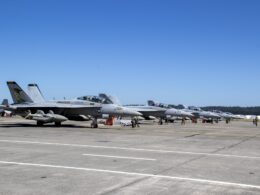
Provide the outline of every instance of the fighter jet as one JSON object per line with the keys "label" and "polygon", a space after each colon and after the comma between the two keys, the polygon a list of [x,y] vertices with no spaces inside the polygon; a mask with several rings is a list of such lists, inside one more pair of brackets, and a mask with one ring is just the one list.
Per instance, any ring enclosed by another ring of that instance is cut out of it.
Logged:
{"label": "fighter jet", "polygon": [[149,100],[148,103],[149,105],[154,106],[169,108],[168,111],[167,109],[166,114],[170,115],[174,117],[187,118],[189,118],[195,121],[200,118],[204,120],[202,121],[209,121],[213,122],[213,120],[217,121],[221,118],[218,114],[211,112],[201,110],[200,108],[191,106],[183,109],[180,109],[170,108],[169,107],[169,105],[161,103],[156,102],[152,100]]}
{"label": "fighter jet", "polygon": [[236,119],[241,119],[239,118],[233,114],[228,112],[224,112],[217,110],[213,110],[213,112],[217,114],[226,121],[227,124],[230,123],[231,120]]}
{"label": "fighter jet", "polygon": [[[32,98],[34,102],[50,102],[60,104],[60,103],[64,104],[79,105],[86,105],[95,104],[100,106],[99,114],[95,115],[92,125],[93,127],[97,127],[97,118],[104,118],[108,119],[113,120],[114,117],[132,117],[141,116],[142,114],[138,112],[132,110],[128,108],[117,105],[107,99],[101,98],[97,96],[84,96],[71,100],[46,101],[43,96],[37,84],[29,84],[28,86],[28,90],[31,98]],[[78,120],[79,118],[88,119],[92,117],[90,116],[81,115],[77,116],[73,115],[73,116],[69,115],[65,115],[71,120]]]}
{"label": "fighter jet", "polygon": [[142,117],[146,119],[147,120],[152,120],[155,118],[159,118],[159,124],[162,124],[162,120],[166,118],[165,111],[166,113],[166,109],[165,108],[161,108],[153,106],[143,105],[127,105],[126,107],[132,110],[142,113]]}
{"label": "fighter jet", "polygon": [[187,112],[189,112],[194,115],[194,120],[197,121],[197,119],[201,118],[204,121],[209,121],[213,123],[214,119],[217,123],[219,119],[221,119],[220,115],[219,114],[207,111],[203,111],[201,108],[192,106],[190,106],[184,109],[183,110]]}
{"label": "fighter jet", "polygon": [[[147,120],[154,120],[154,118],[159,118],[159,124],[161,125],[163,124],[163,120],[168,118],[169,117],[177,116],[180,117],[188,117],[193,115],[190,113],[173,109],[170,109],[163,107],[158,106],[151,101],[148,101],[148,105],[130,105],[124,106],[134,111],[140,112],[141,113],[143,118]],[[113,100],[118,98],[113,98],[113,96],[109,96],[105,94],[102,94],[102,98],[103,97],[107,100],[112,102],[115,103]]]}
{"label": "fighter jet", "polygon": [[169,106],[165,104],[157,103],[156,102],[152,100],[148,100],[148,105],[151,106],[159,107],[167,109],[165,113],[165,114],[167,117],[168,118],[174,117],[187,118],[191,118],[195,116],[191,113],[180,109],[170,108],[169,107]]}
{"label": "fighter jet", "polygon": [[100,105],[92,102],[89,104],[79,105],[75,105],[68,103],[44,102],[40,102],[38,101],[34,102],[20,86],[16,82],[12,81],[8,81],[7,83],[14,103],[10,105],[7,109],[13,112],[18,115],[30,120],[35,120],[39,126],[40,126],[46,123],[55,123],[55,125],[60,126],[62,122],[67,120],[66,116],[77,115],[85,115],[98,116],[100,113]]}

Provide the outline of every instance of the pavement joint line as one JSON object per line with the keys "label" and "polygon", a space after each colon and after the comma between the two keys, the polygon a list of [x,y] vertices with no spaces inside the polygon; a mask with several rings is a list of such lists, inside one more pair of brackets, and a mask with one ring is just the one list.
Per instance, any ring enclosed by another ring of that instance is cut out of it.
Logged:
{"label": "pavement joint line", "polygon": [[165,153],[170,154],[168,153],[179,154],[197,155],[212,156],[221,157],[234,158],[238,158],[253,159],[260,160],[260,157],[258,156],[245,156],[226,154],[207,153],[195,152],[176,151],[170,150],[161,150],[153,149],[137,148],[133,148],[109,146],[88,145],[76,144],[68,144],[62,143],[46,142],[30,141],[10,140],[0,140],[0,142],[8,143],[27,144],[45,145],[62,146],[76,147],[89,148],[94,148],[122,150],[134,151],[153,152],[161,153]]}
{"label": "pavement joint line", "polygon": [[98,157],[111,158],[126,159],[138,160],[151,161],[157,161],[156,159],[146,158],[131,157],[123,156],[115,156],[105,155],[91,154],[81,154],[84,156],[89,156]]}
{"label": "pavement joint line", "polygon": [[192,178],[180,177],[170,176],[164,175],[160,175],[141,173],[131,172],[117,171],[102,169],[98,169],[88,168],[78,167],[64,166],[58,165],[42,164],[28,163],[20,162],[0,161],[0,164],[12,165],[25,166],[41,167],[48,168],[54,168],[61,169],[74,170],[89,171],[103,173],[107,173],[125,175],[136,176],[152,178],[167,179],[171,180],[184,181],[194,182],[211,184],[216,185],[226,186],[230,186],[242,188],[247,188],[260,189],[260,186],[240,183],[236,183],[220,181],[203,179]]}

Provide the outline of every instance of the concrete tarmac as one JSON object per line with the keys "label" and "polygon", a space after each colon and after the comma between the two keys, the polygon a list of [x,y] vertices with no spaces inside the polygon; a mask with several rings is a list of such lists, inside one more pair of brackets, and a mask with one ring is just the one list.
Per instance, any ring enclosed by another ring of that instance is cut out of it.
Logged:
{"label": "concrete tarmac", "polygon": [[89,123],[81,122],[67,122],[61,127],[56,127],[49,125],[42,127],[36,127],[35,122],[14,118],[0,118],[0,194],[56,194],[156,194],[260,194],[260,128],[255,126],[251,123],[234,121],[229,124],[222,122],[218,124],[193,124],[189,123],[183,126],[179,123],[160,126],[156,124],[143,124],[140,128],[122,127],[118,126],[112,127],[101,126],[97,129],[91,129]]}

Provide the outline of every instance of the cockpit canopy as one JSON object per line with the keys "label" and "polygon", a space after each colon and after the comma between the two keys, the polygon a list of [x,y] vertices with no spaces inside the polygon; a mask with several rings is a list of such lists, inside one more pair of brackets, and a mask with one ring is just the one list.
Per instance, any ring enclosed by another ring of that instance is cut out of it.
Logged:
{"label": "cockpit canopy", "polygon": [[213,110],[214,113],[222,114],[223,112],[219,110]]}
{"label": "cockpit canopy", "polygon": [[111,104],[111,102],[104,98],[97,96],[84,96],[76,98],[79,100],[88,101],[96,103],[107,104]]}
{"label": "cockpit canopy", "polygon": [[76,98],[79,100],[89,101],[97,103],[103,103],[104,100],[97,96],[84,96]]}
{"label": "cockpit canopy", "polygon": [[196,111],[202,111],[201,108],[193,106],[189,106],[188,109]]}

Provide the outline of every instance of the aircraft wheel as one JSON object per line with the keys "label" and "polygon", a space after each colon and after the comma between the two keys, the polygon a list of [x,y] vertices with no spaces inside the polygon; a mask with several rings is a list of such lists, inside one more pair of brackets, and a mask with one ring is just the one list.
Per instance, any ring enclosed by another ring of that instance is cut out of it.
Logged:
{"label": "aircraft wheel", "polygon": [[159,125],[163,125],[163,119],[160,119],[158,123]]}
{"label": "aircraft wheel", "polygon": [[131,120],[131,124],[132,128],[135,128],[136,126],[135,122],[133,121],[135,120]]}
{"label": "aircraft wheel", "polygon": [[44,123],[41,121],[37,121],[37,126],[43,126]]}
{"label": "aircraft wheel", "polygon": [[91,124],[91,128],[98,128],[98,124]]}

